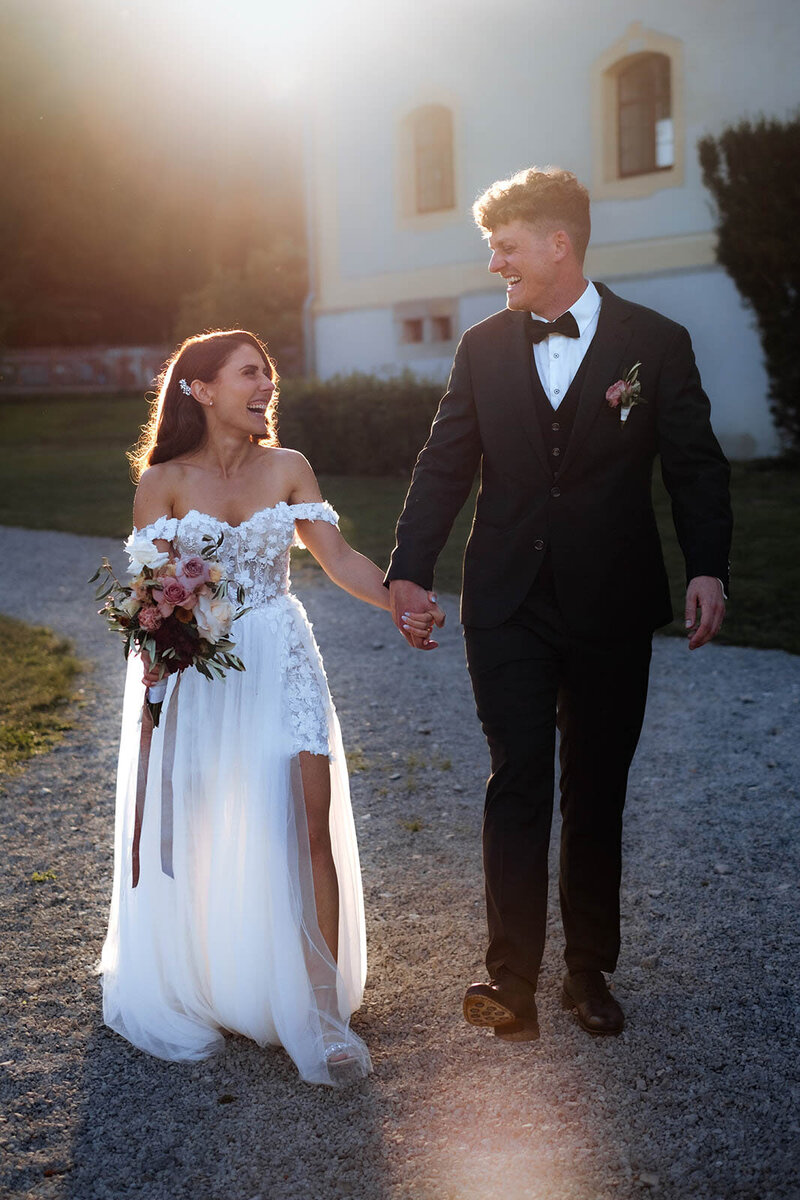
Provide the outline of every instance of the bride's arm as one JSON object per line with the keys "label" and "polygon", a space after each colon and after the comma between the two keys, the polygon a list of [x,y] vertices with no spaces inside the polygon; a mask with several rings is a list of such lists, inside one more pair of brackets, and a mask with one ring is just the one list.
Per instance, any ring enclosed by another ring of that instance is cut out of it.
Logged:
{"label": "bride's arm", "polygon": [[[173,491],[168,464],[158,464],[145,470],[140,478],[134,498],[133,511],[133,524],[135,529],[143,529],[152,524],[163,516],[172,517]],[[173,552],[170,543],[163,539],[156,539],[154,543],[160,551]]]}
{"label": "bride's arm", "polygon": [[386,610],[390,608],[388,591],[383,585],[383,574],[373,562],[350,547],[336,526],[324,521],[298,520],[296,524],[300,538],[334,583],[358,598]]}
{"label": "bride's arm", "polygon": [[[140,478],[134,498],[133,511],[133,524],[135,529],[143,529],[157,521],[159,517],[172,515],[172,489],[170,483],[169,472],[164,469],[167,464],[160,464],[146,469]],[[146,687],[153,687],[165,674],[163,667],[151,668],[149,656],[146,651],[142,651],[141,656],[144,665],[143,682]],[[160,551],[172,554],[173,550],[170,542],[164,539],[154,539],[154,544]]]}
{"label": "bride's arm", "polygon": [[[338,528],[325,521],[297,520],[296,524],[300,538],[332,581],[357,598],[386,610],[390,609],[389,593],[383,583],[383,573],[372,561],[353,549],[345,540]],[[315,476],[310,466],[302,456],[297,455],[295,482],[290,495],[290,504],[324,502]],[[443,623],[443,613],[432,600],[427,614],[409,614],[409,626],[423,637],[429,631],[432,615],[438,624]]]}

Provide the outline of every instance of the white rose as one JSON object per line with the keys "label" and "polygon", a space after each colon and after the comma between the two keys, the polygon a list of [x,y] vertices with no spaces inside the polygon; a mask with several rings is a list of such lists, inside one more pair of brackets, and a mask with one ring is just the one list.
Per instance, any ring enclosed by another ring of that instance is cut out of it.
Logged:
{"label": "white rose", "polygon": [[132,576],[138,575],[144,567],[156,569],[166,564],[169,560],[169,554],[158,550],[154,542],[142,534],[132,533],[124,545],[130,559],[128,574]]}
{"label": "white rose", "polygon": [[230,603],[225,599],[201,594],[193,611],[201,636],[212,642],[216,642],[230,631],[233,613]]}

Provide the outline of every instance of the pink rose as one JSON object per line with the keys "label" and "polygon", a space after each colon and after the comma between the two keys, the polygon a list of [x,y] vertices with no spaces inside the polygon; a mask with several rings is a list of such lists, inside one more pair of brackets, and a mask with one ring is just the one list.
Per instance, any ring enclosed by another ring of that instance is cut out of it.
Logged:
{"label": "pink rose", "polygon": [[162,625],[162,616],[158,609],[155,605],[143,605],[138,614],[138,620],[141,627],[150,632],[157,630]]}
{"label": "pink rose", "polygon": [[609,405],[613,408],[617,407],[620,403],[626,391],[626,384],[624,380],[619,380],[608,388],[606,395],[606,399]]}
{"label": "pink rose", "polygon": [[192,591],[208,580],[208,566],[201,556],[196,555],[180,560],[177,564],[177,576],[188,590]]}
{"label": "pink rose", "polygon": [[177,577],[168,577],[164,581],[161,589],[153,589],[153,599],[163,617],[169,617],[176,606],[185,607],[191,594]]}

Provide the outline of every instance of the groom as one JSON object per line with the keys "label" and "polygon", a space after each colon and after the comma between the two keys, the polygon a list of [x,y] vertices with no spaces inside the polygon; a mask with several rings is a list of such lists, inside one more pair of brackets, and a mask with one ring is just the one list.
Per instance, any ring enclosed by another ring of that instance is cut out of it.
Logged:
{"label": "groom", "polygon": [[[426,607],[439,552],[479,472],[480,487],[464,564],[461,610],[468,662],[478,713],[492,755],[482,830],[489,940],[486,958],[489,980],[468,987],[464,1001],[465,1019],[511,1041],[538,1037],[535,995],[545,936],[556,726],[560,732],[561,842],[559,888],[567,965],[561,999],[590,1034],[618,1034],[625,1018],[605,981],[618,959],[622,816],[628,773],[643,722],[653,630],[672,619],[668,586],[650,495],[653,461],[658,454],[687,571],[685,618],[691,650],[713,639],[723,622],[731,527],[729,467],[709,424],[709,402],[701,386],[688,334],[682,326],[584,279],[583,262],[590,232],[589,195],[571,172],[531,169],[490,187],[472,210],[492,252],[488,269],[506,280],[506,308],[467,331],[457,350],[448,387],[412,476],[387,577],[396,624],[403,630],[403,614]],[[404,633],[421,650],[435,644]]]}

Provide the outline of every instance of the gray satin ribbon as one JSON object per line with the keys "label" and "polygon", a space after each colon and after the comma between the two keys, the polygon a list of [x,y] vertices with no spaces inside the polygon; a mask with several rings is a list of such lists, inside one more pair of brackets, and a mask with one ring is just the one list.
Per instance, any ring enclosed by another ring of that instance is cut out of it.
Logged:
{"label": "gray satin ribbon", "polygon": [[178,676],[170,700],[166,717],[162,758],[161,801],[161,864],[163,873],[174,879],[173,862],[173,773],[175,754],[179,692],[182,671]]}
{"label": "gray satin ribbon", "polygon": [[[178,676],[167,707],[164,728],[164,740],[162,752],[161,791],[161,865],[163,873],[174,879],[173,860],[174,823],[173,812],[173,787],[172,778],[175,755],[179,691],[182,671]],[[132,888],[138,885],[140,874],[140,844],[145,804],[153,726],[145,703],[142,710],[142,715],[132,849]]]}

